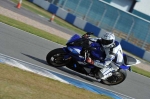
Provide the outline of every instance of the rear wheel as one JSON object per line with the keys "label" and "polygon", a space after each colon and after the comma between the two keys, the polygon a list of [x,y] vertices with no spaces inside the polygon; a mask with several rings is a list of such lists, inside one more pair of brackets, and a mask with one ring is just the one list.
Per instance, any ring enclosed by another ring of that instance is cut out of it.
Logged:
{"label": "rear wheel", "polygon": [[62,48],[57,48],[59,49],[55,49],[49,52],[46,57],[46,60],[48,64],[53,66],[56,67],[65,66],[68,62],[69,64],[70,59],[66,59],[64,58],[66,54],[67,55],[68,54],[64,52]]}
{"label": "rear wheel", "polygon": [[113,75],[105,80],[102,80],[102,84],[103,83],[107,85],[116,85],[121,83],[125,80],[127,75],[126,70],[121,69],[117,71],[118,72],[113,73]]}

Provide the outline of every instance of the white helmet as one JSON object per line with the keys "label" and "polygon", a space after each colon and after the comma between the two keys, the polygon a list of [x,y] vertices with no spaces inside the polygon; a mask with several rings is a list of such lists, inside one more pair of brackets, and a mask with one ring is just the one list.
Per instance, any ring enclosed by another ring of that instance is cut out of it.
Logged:
{"label": "white helmet", "polygon": [[115,35],[112,33],[108,32],[106,33],[102,36],[102,40],[101,43],[103,47],[110,47],[114,44],[115,40]]}

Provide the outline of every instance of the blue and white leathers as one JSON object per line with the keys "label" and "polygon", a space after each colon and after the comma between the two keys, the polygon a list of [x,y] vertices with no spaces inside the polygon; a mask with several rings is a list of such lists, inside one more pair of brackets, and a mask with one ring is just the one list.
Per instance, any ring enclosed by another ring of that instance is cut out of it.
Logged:
{"label": "blue and white leathers", "polygon": [[105,48],[106,49],[103,49],[106,55],[106,56],[103,63],[96,61],[95,60],[94,65],[98,66],[102,66],[101,65],[105,67],[106,66],[108,66],[115,58],[115,63],[118,64],[122,64],[123,62],[123,53],[122,48],[119,42],[115,41],[113,45],[113,46]]}
{"label": "blue and white leathers", "polygon": [[[101,68],[101,73],[102,73],[104,77],[100,78],[102,79],[106,79],[105,76],[105,75],[109,74],[111,77],[111,73],[109,73],[115,70],[115,71],[120,68],[118,67],[123,64],[124,60],[123,57],[123,53],[122,48],[119,42],[115,41],[113,45],[111,47],[107,47],[104,49],[103,49],[106,55],[105,60],[104,58],[104,62],[100,62],[99,60],[94,60],[94,65],[98,67],[103,68],[102,70]],[[114,59],[115,61],[115,65],[111,66],[111,64]]]}

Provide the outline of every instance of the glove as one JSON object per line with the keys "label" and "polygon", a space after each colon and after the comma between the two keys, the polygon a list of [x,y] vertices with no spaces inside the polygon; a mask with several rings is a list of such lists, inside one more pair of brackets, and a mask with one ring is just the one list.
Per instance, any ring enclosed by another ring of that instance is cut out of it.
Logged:
{"label": "glove", "polygon": [[88,38],[88,36],[89,35],[86,34],[82,35],[82,38]]}
{"label": "glove", "polygon": [[89,56],[86,60],[86,62],[93,65],[94,63],[94,62]]}

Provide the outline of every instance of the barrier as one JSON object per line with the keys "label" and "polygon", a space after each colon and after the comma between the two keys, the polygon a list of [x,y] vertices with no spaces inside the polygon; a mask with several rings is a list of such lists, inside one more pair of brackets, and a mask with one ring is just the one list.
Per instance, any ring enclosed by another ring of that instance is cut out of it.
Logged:
{"label": "barrier", "polygon": [[[47,1],[39,0],[30,0],[30,2],[32,2],[36,4],[46,10],[50,12],[50,13],[54,13],[59,17],[63,19],[69,23],[76,26],[77,27],[87,32],[93,32],[95,36],[100,36],[104,33],[105,33],[106,30],[100,28],[92,24],[91,23],[84,20],[83,19],[72,14],[62,8],[56,6],[56,5],[48,3]],[[128,52],[133,54],[134,55],[139,57],[148,61],[150,61],[149,56],[150,56],[150,52],[147,51],[127,41],[118,37],[116,37],[118,41],[119,40],[123,48],[123,50],[128,51]],[[46,4],[46,7],[43,7],[43,4]]]}

